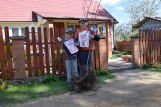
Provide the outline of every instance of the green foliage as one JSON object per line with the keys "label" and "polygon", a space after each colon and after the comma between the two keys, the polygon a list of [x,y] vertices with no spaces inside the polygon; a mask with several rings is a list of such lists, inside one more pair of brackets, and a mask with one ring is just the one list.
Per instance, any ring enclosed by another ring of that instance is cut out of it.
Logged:
{"label": "green foliage", "polygon": [[57,75],[51,74],[47,75],[46,75],[43,82],[46,83],[55,82],[60,81],[60,79]]}
{"label": "green foliage", "polygon": [[132,53],[133,52],[127,49],[122,52],[115,50],[112,51],[112,54],[116,54],[127,55],[131,55]]}
{"label": "green foliage", "polygon": [[113,49],[112,54],[122,54],[124,53],[116,50],[114,50]]}
{"label": "green foliage", "polygon": [[161,69],[161,64],[158,64],[154,66],[158,69]]}
{"label": "green foliage", "polygon": [[123,52],[123,55],[131,55],[132,53],[133,52],[127,49]]}
{"label": "green foliage", "polygon": [[104,70],[106,69],[102,70],[98,69],[99,70],[96,70],[97,81],[102,83],[103,82],[108,79],[114,79],[115,78],[114,74],[113,76],[109,70]]}
{"label": "green foliage", "polygon": [[141,67],[137,64],[133,64],[133,68],[136,69]]}
{"label": "green foliage", "polygon": [[105,69],[101,70],[99,69],[97,70],[96,71],[96,75],[99,76],[107,75],[111,75],[110,71]]}
{"label": "green foliage", "polygon": [[114,55],[109,59],[116,59],[117,57],[118,56],[114,56]]}
{"label": "green foliage", "polygon": [[25,84],[8,84],[8,88],[5,90],[0,90],[0,106],[5,107],[7,106],[12,107],[16,104],[19,103],[23,103],[29,101],[38,100],[40,98],[47,97],[60,94],[67,92],[68,92],[67,84],[66,81],[56,81],[58,82],[45,83],[41,83]]}
{"label": "green foliage", "polygon": [[0,90],[4,90],[7,89],[7,85],[6,81],[4,81],[0,80]]}
{"label": "green foliage", "polygon": [[147,69],[152,67],[152,64],[144,64],[140,66],[142,67],[140,68]]}

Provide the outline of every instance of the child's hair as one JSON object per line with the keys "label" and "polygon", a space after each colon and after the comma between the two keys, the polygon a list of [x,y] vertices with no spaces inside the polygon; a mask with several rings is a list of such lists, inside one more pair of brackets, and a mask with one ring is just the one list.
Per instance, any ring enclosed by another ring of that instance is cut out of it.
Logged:
{"label": "child's hair", "polygon": [[73,34],[74,32],[75,31],[71,28],[67,28],[66,31],[67,34]]}

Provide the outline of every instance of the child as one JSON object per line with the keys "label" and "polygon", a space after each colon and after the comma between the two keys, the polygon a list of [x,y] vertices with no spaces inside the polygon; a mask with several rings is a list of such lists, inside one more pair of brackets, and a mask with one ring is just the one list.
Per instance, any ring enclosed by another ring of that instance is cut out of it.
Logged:
{"label": "child", "polygon": [[77,40],[76,42],[76,40],[72,38],[74,34],[74,30],[72,28],[68,28],[66,31],[66,36],[65,34],[66,39],[63,43],[63,51],[65,52],[66,56],[65,62],[66,66],[67,74],[67,80],[69,89],[72,91],[73,89],[71,82],[71,78],[73,75],[76,79],[78,77],[77,62],[77,56],[79,44]]}
{"label": "child", "polygon": [[[81,67],[82,66],[86,66],[91,69],[92,69],[92,50],[94,49],[93,44],[93,40],[91,39],[94,39],[94,34],[95,36],[96,32],[91,32],[88,27],[88,22],[86,18],[80,18],[79,22],[80,26],[80,27],[79,31],[78,29],[75,35],[75,39],[79,40],[80,44],[79,59]],[[81,75],[84,73],[80,72],[80,76]],[[84,37],[86,38],[83,38]]]}

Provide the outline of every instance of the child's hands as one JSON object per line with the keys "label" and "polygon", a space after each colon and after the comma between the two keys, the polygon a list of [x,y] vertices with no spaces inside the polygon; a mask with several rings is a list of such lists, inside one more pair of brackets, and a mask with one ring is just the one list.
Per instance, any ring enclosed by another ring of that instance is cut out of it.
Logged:
{"label": "child's hands", "polygon": [[74,43],[75,46],[79,46],[79,43]]}
{"label": "child's hands", "polygon": [[94,37],[94,35],[90,35],[90,39],[93,39]]}
{"label": "child's hands", "polygon": [[65,54],[65,50],[62,50],[62,53]]}

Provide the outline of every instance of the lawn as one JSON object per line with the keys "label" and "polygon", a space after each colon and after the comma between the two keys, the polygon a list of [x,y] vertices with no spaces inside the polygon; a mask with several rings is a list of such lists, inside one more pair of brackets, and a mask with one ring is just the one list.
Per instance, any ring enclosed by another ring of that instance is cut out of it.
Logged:
{"label": "lawn", "polygon": [[[58,78],[52,75],[50,75],[46,77],[44,82],[38,83],[34,82],[36,83],[16,84],[10,83],[8,84],[8,88],[5,90],[0,89],[0,107],[12,106],[18,103],[22,103],[30,101],[39,99],[40,98],[52,96],[62,94],[68,92],[69,92],[67,85],[67,84],[66,80],[62,79],[58,79]],[[109,79],[113,79],[115,77],[107,70],[96,70],[96,74],[98,83],[102,83],[105,80]]]}
{"label": "lawn", "polygon": [[0,90],[0,106],[12,106],[17,103],[22,103],[36,99],[43,98],[41,97],[46,97],[54,95],[57,95],[63,93],[68,92],[66,81],[57,81],[59,82],[46,83],[42,83],[26,84],[21,84],[17,85],[9,84],[7,89],[5,90]]}

